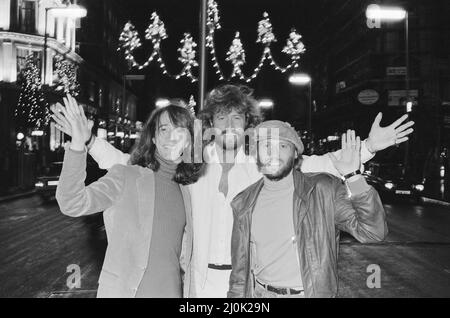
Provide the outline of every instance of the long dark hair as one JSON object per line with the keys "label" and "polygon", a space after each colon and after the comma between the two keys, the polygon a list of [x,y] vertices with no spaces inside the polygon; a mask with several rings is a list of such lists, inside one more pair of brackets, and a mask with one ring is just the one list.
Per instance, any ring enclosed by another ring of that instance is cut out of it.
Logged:
{"label": "long dark hair", "polygon": [[[173,180],[178,183],[184,185],[195,183],[203,172],[203,163],[194,163],[194,149],[193,145],[194,131],[194,118],[188,110],[178,106],[171,105],[153,111],[146,122],[142,130],[141,135],[134,148],[131,154],[130,162],[131,164],[149,168],[154,171],[158,170],[160,165],[155,156],[156,149],[156,145],[153,140],[157,134],[160,121],[162,114],[167,113],[172,123],[175,127],[185,128],[189,131],[191,139],[191,146],[186,148],[190,151],[190,162],[184,162],[184,160],[178,165]],[[183,158],[186,158],[186,154],[184,154]]]}

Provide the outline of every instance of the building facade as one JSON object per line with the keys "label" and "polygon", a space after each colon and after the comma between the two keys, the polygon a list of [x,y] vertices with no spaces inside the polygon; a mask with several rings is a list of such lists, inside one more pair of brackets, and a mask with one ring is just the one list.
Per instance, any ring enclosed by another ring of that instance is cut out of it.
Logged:
{"label": "building facade", "polygon": [[409,95],[413,105],[409,117],[416,122],[415,133],[409,142],[408,159],[412,169],[418,173],[422,172],[426,161],[432,154],[450,146],[450,124],[444,120],[449,113],[448,102],[450,98],[450,24],[447,18],[450,11],[450,3],[446,1],[394,1],[333,1],[323,0],[323,18],[310,46],[310,54],[314,56],[313,85],[313,94],[316,102],[313,120],[314,133],[322,143],[338,146],[332,137],[337,136],[349,128],[354,128],[363,137],[367,136],[372,122],[378,112],[383,112],[384,116],[382,123],[384,125],[407,112],[406,101],[406,27],[404,21],[375,23],[367,20],[365,13],[367,6],[371,4],[402,7],[409,12],[408,40],[409,44]]}
{"label": "building facade", "polygon": [[[49,106],[61,100],[66,92],[74,94],[89,116],[95,123],[94,128],[96,133],[125,150],[131,147],[136,128],[136,112],[137,96],[123,83],[122,76],[126,71],[126,66],[119,62],[118,55],[112,45],[114,36],[118,37],[121,32],[114,33],[120,26],[119,11],[114,9],[114,3],[110,1],[86,1],[87,6],[81,1],[39,0],[0,0],[0,180],[0,194],[33,187],[35,178],[52,162],[63,159],[61,149],[68,137],[58,131],[51,123],[43,129],[17,127],[14,114],[22,91],[20,83],[21,75],[27,64],[27,59],[32,58],[38,68],[40,77],[40,90]],[[67,13],[66,9],[75,5],[82,6],[88,12],[85,18],[77,18]],[[102,49],[89,50],[82,47],[92,43],[102,46]],[[97,17],[107,17],[111,23],[104,24]],[[92,32],[92,24],[88,21],[96,21],[97,33]],[[110,46],[104,44],[103,37],[107,33]],[[71,74],[64,77],[60,74]]]}

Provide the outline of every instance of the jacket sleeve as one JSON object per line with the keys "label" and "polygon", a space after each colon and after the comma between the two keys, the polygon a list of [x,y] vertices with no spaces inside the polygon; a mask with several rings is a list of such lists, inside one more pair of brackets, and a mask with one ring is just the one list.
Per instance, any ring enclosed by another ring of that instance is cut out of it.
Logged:
{"label": "jacket sleeve", "polygon": [[[315,173],[324,172],[329,173],[337,177],[341,177],[339,173],[334,166],[330,158],[328,153],[320,156],[315,155],[311,156],[303,156],[303,161],[301,165],[301,171],[304,173]],[[374,154],[370,153],[367,149],[365,140],[363,141],[361,147],[361,162],[362,162],[360,170],[364,171],[363,163],[365,163],[373,158]],[[341,150],[339,150],[333,153],[339,159]]]}
{"label": "jacket sleeve", "polygon": [[112,206],[116,200],[120,198],[123,191],[125,181],[124,174],[125,167],[120,165],[114,166],[104,177],[86,187],[84,182],[86,177],[86,157],[87,155],[85,151],[81,152],[67,149],[65,153],[63,166],[56,193],[56,198],[62,213],[72,217],[77,217],[91,214],[103,211]]}
{"label": "jacket sleeve", "polygon": [[89,152],[92,157],[98,164],[101,169],[109,169],[113,166],[117,164],[126,165],[128,164],[130,158],[130,154],[123,153],[123,152],[117,149],[104,139],[99,138],[95,138],[95,140]]}
{"label": "jacket sleeve", "polygon": [[375,189],[367,184],[364,178],[360,178],[355,181],[344,185],[339,179],[334,179],[335,189],[335,224],[337,228],[350,234],[361,243],[369,243],[378,242],[384,240],[388,233],[388,229],[386,221],[386,215],[380,197]]}
{"label": "jacket sleeve", "polygon": [[245,289],[245,265],[247,262],[242,258],[245,258],[244,251],[244,247],[249,242],[245,242],[245,239],[241,229],[239,220],[236,216],[235,209],[232,202],[233,213],[234,217],[232,234],[231,243],[231,251],[232,269],[230,277],[229,286],[229,290],[227,294],[227,298],[243,298],[245,294],[244,287]]}

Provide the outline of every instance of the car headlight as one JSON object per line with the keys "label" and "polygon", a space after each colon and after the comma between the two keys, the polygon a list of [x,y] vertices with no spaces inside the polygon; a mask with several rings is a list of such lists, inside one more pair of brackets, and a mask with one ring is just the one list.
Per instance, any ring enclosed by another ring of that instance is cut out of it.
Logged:
{"label": "car headlight", "polygon": [[40,181],[36,183],[35,182],[35,187],[44,187],[44,183]]}
{"label": "car headlight", "polygon": [[422,184],[418,184],[414,186],[414,188],[415,190],[420,192],[424,191],[424,185]]}
{"label": "car headlight", "polygon": [[385,186],[386,189],[391,190],[394,188],[394,184],[391,182],[386,182],[384,186]]}

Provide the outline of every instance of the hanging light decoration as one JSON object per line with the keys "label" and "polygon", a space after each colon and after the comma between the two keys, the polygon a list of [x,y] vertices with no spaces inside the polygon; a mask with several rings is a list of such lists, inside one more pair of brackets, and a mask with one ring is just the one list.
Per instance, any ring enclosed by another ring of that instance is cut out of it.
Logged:
{"label": "hanging light decoration", "polygon": [[[228,81],[236,77],[243,81],[250,82],[256,78],[267,60],[274,69],[283,73],[291,69],[298,68],[300,57],[305,51],[305,47],[301,40],[301,35],[297,33],[295,29],[291,30],[287,43],[282,52],[288,55],[291,61],[288,65],[284,67],[277,63],[273,57],[270,47],[272,43],[277,41],[274,33],[272,24],[268,13],[264,11],[262,20],[258,22],[257,37],[256,42],[263,44],[263,51],[258,64],[250,75],[245,75],[242,70],[242,66],[246,63],[244,48],[240,39],[240,33],[237,31],[227,54],[226,61],[229,61],[233,66],[232,74],[229,77],[225,75],[218,61],[215,45],[215,32],[221,29],[220,18],[218,6],[216,0],[208,0],[207,15],[207,27],[206,46],[209,52],[212,64],[217,75],[221,81]],[[168,37],[164,23],[160,18],[156,12],[152,12],[150,23],[145,33],[145,39],[152,41],[153,51],[147,60],[142,64],[137,63],[133,54],[134,50],[140,47],[141,43],[134,26],[130,21],[126,24],[119,39],[120,43],[120,47],[124,52],[125,58],[129,63],[130,67],[139,69],[140,70],[146,67],[156,59],[163,73],[169,77],[175,79],[186,77],[192,82],[198,81],[193,72],[198,65],[196,59],[196,49],[197,45],[189,33],[185,33],[183,38],[180,42],[180,56],[178,59],[183,65],[181,72],[177,74],[170,73],[167,68],[161,53],[161,42]]]}

